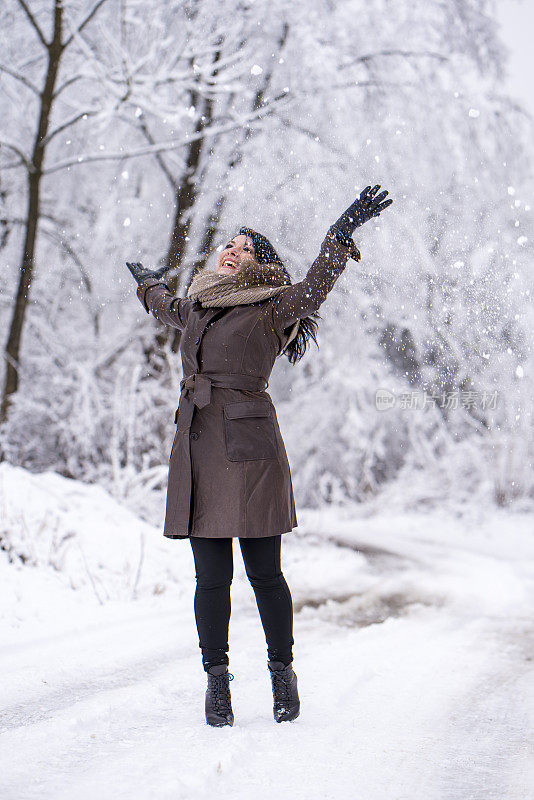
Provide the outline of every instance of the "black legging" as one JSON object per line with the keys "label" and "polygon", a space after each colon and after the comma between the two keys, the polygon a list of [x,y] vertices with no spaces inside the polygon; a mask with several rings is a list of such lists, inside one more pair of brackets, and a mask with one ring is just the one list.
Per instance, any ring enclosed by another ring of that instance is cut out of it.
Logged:
{"label": "black legging", "polygon": [[[220,664],[229,664],[228,652],[229,648],[228,638],[231,609],[230,586],[233,576],[233,538],[212,538],[190,537],[196,572],[196,587],[194,601],[195,616],[204,669]],[[293,628],[293,610],[291,594],[281,570],[281,534],[273,536],[257,538],[239,538],[240,546],[248,579],[252,585],[266,638],[268,658],[273,661],[281,661],[285,664],[292,662]]]}

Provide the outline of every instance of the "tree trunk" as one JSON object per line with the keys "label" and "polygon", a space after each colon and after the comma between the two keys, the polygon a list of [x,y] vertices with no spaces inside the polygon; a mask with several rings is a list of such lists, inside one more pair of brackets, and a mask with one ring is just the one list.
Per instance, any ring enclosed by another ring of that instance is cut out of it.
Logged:
{"label": "tree trunk", "polygon": [[4,422],[7,418],[11,399],[18,389],[20,349],[33,272],[40,211],[40,194],[42,170],[46,147],[42,143],[48,132],[57,76],[63,49],[61,40],[63,10],[61,0],[56,0],[54,12],[54,32],[52,41],[47,45],[48,53],[48,66],[41,98],[38,126],[28,176],[28,208],[25,223],[25,235],[19,274],[19,280],[8,337],[5,349],[6,371],[0,409],[0,422]]}
{"label": "tree trunk", "polygon": [[[186,250],[186,239],[198,190],[198,185],[202,183],[203,176],[200,169],[205,140],[202,136],[190,144],[186,160],[186,166],[176,193],[176,212],[168,250],[164,262],[178,273],[173,279],[166,281],[173,292],[177,292],[182,265]],[[203,235],[198,258],[195,262],[195,267],[202,268],[210,252],[219,229],[219,224],[226,198],[223,193],[218,198],[210,215]],[[173,353],[179,352],[182,332],[177,329],[171,329],[161,326],[155,336],[156,349],[162,349],[169,340]],[[213,120],[213,100],[208,96],[204,102],[203,113],[198,115],[195,133],[199,133],[209,127]],[[264,97],[272,78],[272,70],[268,70],[262,87],[257,91],[252,104],[252,111],[258,110],[264,104]],[[253,128],[247,127],[244,132],[243,141],[234,151],[228,166],[229,172],[241,162],[243,145],[253,133]],[[145,356],[154,371],[160,372],[153,348],[148,346],[145,350]],[[281,51],[285,44],[289,33],[289,26],[285,22],[277,47],[277,52]],[[201,98],[197,92],[191,92],[191,105],[197,108]],[[214,65],[221,59],[221,50],[214,54]],[[210,144],[210,157],[212,156],[218,136]],[[213,72],[214,81],[218,71],[216,67]],[[192,276],[188,276],[187,289]]]}
{"label": "tree trunk", "polygon": [[[191,223],[191,213],[197,197],[197,184],[202,152],[205,140],[202,135],[190,142],[187,154],[185,168],[177,189],[175,203],[176,207],[175,216],[168,249],[164,263],[177,271],[177,276],[167,281],[169,287],[173,292],[177,291],[180,273],[186,249],[186,237]],[[201,95],[194,90],[191,94],[191,105],[197,109],[197,120],[194,133],[198,134],[210,126],[213,118],[213,102],[210,98],[206,98],[203,105],[203,109],[198,109],[198,105],[201,101]],[[163,327],[156,333],[155,340],[157,348],[161,350],[170,339],[171,348],[174,353],[178,352],[181,339],[181,331]],[[149,362],[154,362],[154,354],[149,347],[144,353]],[[217,51],[214,58],[215,63],[220,59],[221,53]],[[192,72],[194,60],[190,62]],[[214,76],[218,73],[215,69]]]}

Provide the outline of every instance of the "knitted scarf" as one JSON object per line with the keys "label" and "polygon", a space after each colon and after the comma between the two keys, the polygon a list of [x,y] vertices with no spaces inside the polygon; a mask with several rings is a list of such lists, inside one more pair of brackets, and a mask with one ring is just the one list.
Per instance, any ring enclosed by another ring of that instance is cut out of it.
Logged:
{"label": "knitted scarf", "polygon": [[240,264],[239,268],[235,273],[225,274],[220,274],[213,270],[206,267],[198,271],[194,276],[186,296],[193,301],[199,301],[203,307],[221,307],[253,303],[266,299],[279,293],[285,286],[290,284],[290,278],[283,265],[260,263],[247,257]]}
{"label": "knitted scarf", "polygon": [[[219,274],[215,270],[205,267],[197,272],[192,281],[187,293],[189,299],[200,302],[203,307],[223,307],[255,303],[279,294],[287,286],[292,283],[289,274],[283,265],[275,263],[260,263],[247,257],[240,264],[239,268],[235,273],[227,274]],[[298,332],[299,319],[292,327],[288,337],[280,354],[284,351]]]}

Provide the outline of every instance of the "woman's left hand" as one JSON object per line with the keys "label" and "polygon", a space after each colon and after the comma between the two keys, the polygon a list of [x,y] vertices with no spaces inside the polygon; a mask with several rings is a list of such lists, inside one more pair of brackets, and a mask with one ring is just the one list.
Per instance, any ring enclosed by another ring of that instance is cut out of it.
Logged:
{"label": "woman's left hand", "polygon": [[387,190],[375,195],[381,186],[376,184],[373,188],[369,185],[361,192],[359,197],[354,201],[334,224],[329,229],[332,234],[340,241],[348,246],[352,243],[351,237],[355,229],[360,226],[373,217],[380,216],[378,215],[394,201],[391,198],[385,199],[388,194]]}
{"label": "woman's left hand", "polygon": [[126,262],[126,265],[137,282],[139,284],[148,279],[154,279],[159,280],[170,268],[169,266],[165,266],[155,271],[152,271],[145,268],[141,262]]}

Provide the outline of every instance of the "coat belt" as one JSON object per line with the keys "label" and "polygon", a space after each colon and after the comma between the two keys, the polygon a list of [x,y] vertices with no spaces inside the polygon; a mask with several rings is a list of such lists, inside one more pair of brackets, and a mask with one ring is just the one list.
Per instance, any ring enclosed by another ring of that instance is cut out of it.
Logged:
{"label": "coat belt", "polygon": [[190,429],[195,406],[200,409],[207,405],[211,402],[211,391],[212,387],[254,391],[264,391],[268,385],[266,378],[241,374],[223,374],[202,372],[204,373],[194,373],[180,381],[180,396],[179,405],[176,411],[174,421],[178,426],[177,431],[186,432]]}

